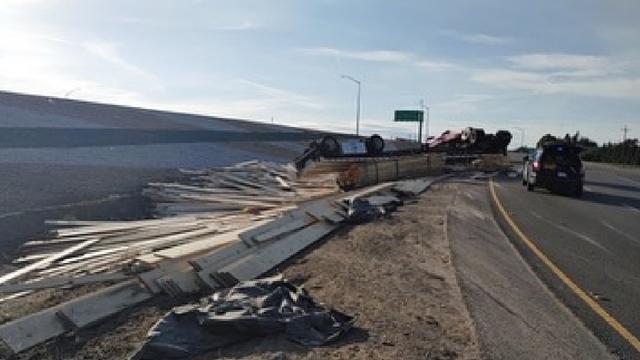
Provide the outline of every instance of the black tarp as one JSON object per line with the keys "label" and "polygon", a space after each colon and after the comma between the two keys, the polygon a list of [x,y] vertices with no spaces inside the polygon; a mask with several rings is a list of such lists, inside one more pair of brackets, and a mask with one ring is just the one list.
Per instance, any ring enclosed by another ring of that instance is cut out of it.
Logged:
{"label": "black tarp", "polygon": [[284,333],[288,339],[309,346],[323,345],[337,338],[350,329],[354,321],[352,317],[336,311],[326,309],[316,304],[303,288],[294,285],[278,276],[268,278],[243,282],[229,289],[217,292],[199,303],[175,307],[151,328],[146,342],[132,358],[138,360],[155,359],[178,359],[192,356],[255,337],[278,333]]}
{"label": "black tarp", "polygon": [[377,196],[375,195],[364,198],[357,198],[353,200],[348,204],[349,206],[347,213],[347,220],[349,223],[356,224],[368,222],[387,214],[396,210],[398,206],[404,204],[401,200],[394,196]]}

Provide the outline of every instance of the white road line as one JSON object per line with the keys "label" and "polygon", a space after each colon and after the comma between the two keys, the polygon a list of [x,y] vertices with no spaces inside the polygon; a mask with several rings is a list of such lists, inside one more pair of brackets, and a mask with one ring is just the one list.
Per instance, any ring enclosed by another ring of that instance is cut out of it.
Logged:
{"label": "white road line", "polygon": [[583,186],[583,189],[590,192],[593,192],[593,188],[592,188],[588,186]]}
{"label": "white road line", "polygon": [[622,203],[623,206],[628,209],[635,212],[640,213],[640,209],[637,208],[628,204],[624,203]]}
{"label": "white road line", "polygon": [[530,211],[532,215],[540,220],[545,222],[558,229],[575,236],[593,245],[610,254],[612,253],[596,241],[588,236],[578,232],[563,225],[556,224],[533,211]]}
{"label": "white road line", "polygon": [[602,221],[602,224],[614,232],[630,240],[639,244],[640,244],[640,239],[637,238],[613,226],[605,221]]}

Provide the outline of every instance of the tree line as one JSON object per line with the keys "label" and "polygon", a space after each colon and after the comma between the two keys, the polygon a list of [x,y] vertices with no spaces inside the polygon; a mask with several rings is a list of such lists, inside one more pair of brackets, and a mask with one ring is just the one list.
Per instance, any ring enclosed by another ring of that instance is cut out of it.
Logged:
{"label": "tree line", "polygon": [[582,159],[586,161],[590,161],[622,164],[631,165],[640,165],[640,147],[637,139],[626,139],[625,141],[618,143],[605,143],[600,146],[586,148],[582,153]]}
{"label": "tree line", "polygon": [[582,148],[581,157],[584,161],[589,161],[633,165],[640,165],[640,144],[638,139],[628,139],[617,143],[609,142],[599,145],[587,137],[581,136],[579,132],[575,132],[574,136],[567,134],[562,138],[547,134],[541,137],[536,146],[539,147],[544,143],[551,142],[562,142],[572,144]]}

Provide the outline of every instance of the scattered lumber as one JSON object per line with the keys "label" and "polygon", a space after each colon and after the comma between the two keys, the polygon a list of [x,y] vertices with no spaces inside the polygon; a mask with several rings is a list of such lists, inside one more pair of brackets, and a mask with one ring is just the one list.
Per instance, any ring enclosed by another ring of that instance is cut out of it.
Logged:
{"label": "scattered lumber", "polygon": [[[51,286],[69,286],[82,283],[81,276],[118,271],[122,269],[136,270],[133,264],[149,267],[166,260],[190,256],[211,250],[237,238],[234,232],[256,226],[267,220],[275,218],[302,202],[334,193],[338,191],[334,175],[319,176],[312,179],[298,179],[294,166],[255,161],[237,164],[229,167],[201,170],[181,170],[190,177],[183,183],[150,183],[144,193],[155,200],[158,219],[131,221],[96,221],[54,220],[46,222],[53,227],[51,234],[54,238],[36,239],[25,243],[13,264],[18,269],[0,277],[0,285],[12,286],[5,289],[36,289],[36,285],[26,286],[34,281],[44,285],[49,278]],[[69,278],[76,279],[70,283],[59,280]],[[9,283],[17,280],[23,280],[23,284]]]}
{"label": "scattered lumber", "polygon": [[154,183],[144,192],[163,206],[157,208],[160,218],[134,221],[50,221],[50,225],[55,227],[52,239],[37,239],[24,244],[16,270],[0,277],[0,293],[7,293],[14,297],[44,288],[73,286],[95,282],[119,282],[114,285],[0,326],[0,353],[12,355],[59,335],[92,325],[128,307],[139,304],[160,293],[181,297],[228,287],[240,281],[257,278],[332,232],[348,219],[349,206],[360,198],[380,194],[374,200],[380,203],[395,202],[397,194],[424,192],[428,184],[383,183],[347,193],[339,193],[335,176],[318,176],[313,179],[298,179],[294,167],[260,162],[247,162],[230,167],[182,172],[192,177],[185,183]]}

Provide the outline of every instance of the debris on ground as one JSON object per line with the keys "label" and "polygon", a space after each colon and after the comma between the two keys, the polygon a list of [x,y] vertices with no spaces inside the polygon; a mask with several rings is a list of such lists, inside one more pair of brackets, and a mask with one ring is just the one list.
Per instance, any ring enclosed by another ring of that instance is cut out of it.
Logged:
{"label": "debris on ground", "polygon": [[147,341],[132,358],[136,360],[167,359],[180,359],[204,353],[234,343],[245,341],[251,338],[282,333],[288,339],[306,346],[319,346],[335,340],[349,330],[354,322],[354,318],[337,311],[326,309],[316,304],[303,287],[296,286],[285,280],[280,275],[267,278],[243,282],[229,289],[217,292],[204,300],[205,304],[182,305],[173,309],[152,327]]}
{"label": "debris on ground", "polygon": [[396,209],[403,204],[403,201],[394,196],[388,195],[375,195],[373,196],[353,199],[348,205],[349,206],[347,214],[348,216],[347,220],[349,223],[356,224],[372,221],[381,216],[388,214]]}
{"label": "debris on ground", "polygon": [[[21,300],[17,297],[36,295],[51,288],[97,285],[98,290],[72,300],[62,297],[66,302],[49,302],[30,307],[30,311],[0,326],[0,338],[5,346],[0,352],[13,355],[60,336],[93,326],[128,308],[137,306],[162,293],[180,299],[232,286],[241,281],[255,279],[352,220],[391,211],[403,203],[391,190],[397,183],[389,182],[345,193],[338,193],[335,177],[318,175],[312,179],[297,179],[291,166],[248,161],[231,167],[184,172],[192,177],[188,184],[176,183],[152,184],[147,193],[159,204],[163,217],[149,220],[102,222],[64,220],[52,222],[57,225],[56,238],[31,241],[25,244],[23,256],[18,261],[25,266],[0,277],[0,292],[13,293],[4,299],[10,307]],[[358,204],[363,210],[348,214],[350,204]]]}

